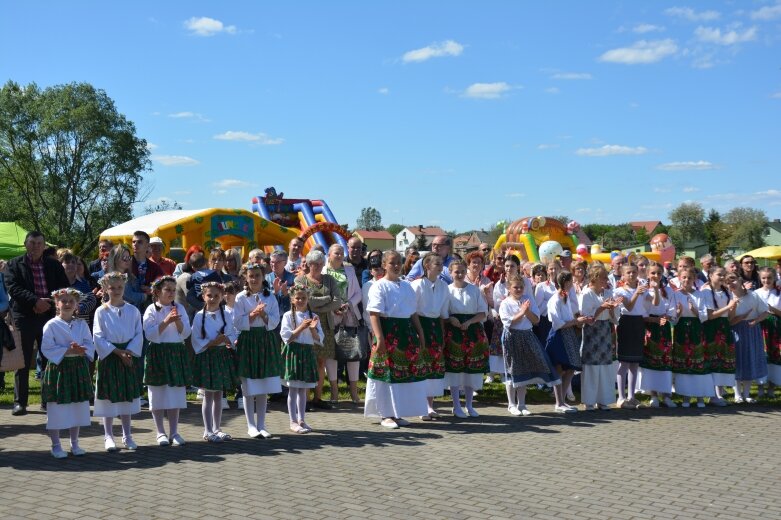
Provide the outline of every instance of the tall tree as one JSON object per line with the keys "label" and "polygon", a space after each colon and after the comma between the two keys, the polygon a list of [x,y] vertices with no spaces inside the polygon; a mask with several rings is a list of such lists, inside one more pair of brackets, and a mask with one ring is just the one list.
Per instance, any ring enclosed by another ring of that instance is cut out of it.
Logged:
{"label": "tall tree", "polygon": [[705,213],[702,207],[699,203],[683,203],[672,210],[669,215],[671,223],[671,227],[669,235],[676,247],[681,248],[688,241],[698,239],[704,239],[705,235],[704,221],[705,217]]}
{"label": "tall tree", "polygon": [[721,242],[724,248],[728,246],[737,246],[742,249],[749,250],[764,246],[766,242],[764,238],[768,227],[768,220],[765,211],[746,207],[738,207],[732,209],[724,215],[723,219],[726,231],[724,234]]}
{"label": "tall tree", "polygon": [[183,209],[181,204],[174,200],[163,198],[158,200],[154,203],[149,203],[145,205],[143,210],[142,215],[165,211],[175,210],[179,210]]}
{"label": "tall tree", "polygon": [[394,223],[387,226],[386,231],[390,234],[395,237],[399,232],[403,230],[405,226],[401,224]]}
{"label": "tall tree", "polygon": [[100,232],[132,217],[132,205],[145,197],[141,192],[142,174],[150,165],[146,141],[137,137],[135,126],[116,110],[114,103],[105,92],[85,83],[74,83],[41,89],[33,83],[24,87],[10,80],[0,90],[0,186],[6,202],[1,217],[15,221],[26,228],[41,230],[50,242],[70,247],[78,253],[94,249]]}
{"label": "tall tree", "polygon": [[716,209],[711,209],[704,224],[705,241],[708,245],[708,251],[712,254],[718,257],[725,251],[721,243],[725,235],[726,230],[723,222],[722,222],[720,213]]}
{"label": "tall tree", "polygon": [[382,220],[380,212],[376,208],[370,207],[366,207],[361,210],[360,215],[356,222],[356,229],[362,229],[372,231],[380,231],[384,229],[382,226]]}

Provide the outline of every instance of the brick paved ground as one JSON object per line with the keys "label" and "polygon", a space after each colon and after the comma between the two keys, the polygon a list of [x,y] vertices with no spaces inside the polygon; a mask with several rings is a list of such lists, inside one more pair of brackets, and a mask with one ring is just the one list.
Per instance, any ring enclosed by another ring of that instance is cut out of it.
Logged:
{"label": "brick paved ground", "polygon": [[56,460],[49,456],[42,412],[13,418],[8,407],[0,408],[0,517],[5,518],[128,518],[151,519],[208,518],[493,518],[703,518],[781,518],[779,436],[781,417],[779,409],[743,406],[724,409],[585,412],[564,416],[550,413],[551,406],[532,406],[535,416],[520,418],[508,416],[503,406],[481,406],[481,418],[468,420],[445,419],[393,431],[383,430],[346,405],[335,411],[309,414],[308,421],[317,431],[306,436],[288,433],[286,416],[280,403],[272,405],[268,425],[276,437],[269,440],[246,439],[243,415],[237,410],[226,411],[224,429],[237,438],[231,442],[211,445],[201,441],[200,408],[193,403],[183,417],[182,433],[189,442],[185,447],[156,447],[148,410],[134,420],[138,452],[105,453],[99,423],[82,430],[82,446],[89,451],[87,457]]}

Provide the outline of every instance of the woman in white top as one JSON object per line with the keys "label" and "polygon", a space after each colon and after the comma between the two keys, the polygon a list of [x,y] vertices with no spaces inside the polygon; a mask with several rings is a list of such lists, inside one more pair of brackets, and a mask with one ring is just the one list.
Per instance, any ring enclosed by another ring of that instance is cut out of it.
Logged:
{"label": "woman in white top", "polygon": [[395,251],[386,251],[383,255],[383,265],[385,277],[373,283],[369,291],[366,307],[370,315],[374,341],[369,366],[364,412],[365,417],[380,417],[382,427],[393,428],[410,424],[404,417],[427,415],[426,389],[427,384],[420,368],[420,351],[426,348],[424,334],[416,312],[417,302],[411,285],[401,278],[402,257]]}
{"label": "woman in white top", "polygon": [[[499,280],[494,284],[492,297],[493,305],[491,309],[491,319],[493,324],[489,347],[489,372],[485,381],[487,383],[492,382],[494,373],[500,374],[504,374],[504,357],[502,347],[503,326],[501,318],[499,316],[499,309],[503,300],[508,297],[508,293],[507,280],[514,275],[519,275],[520,265],[520,261],[516,255],[508,253],[503,264],[504,270]],[[527,282],[523,285],[528,296],[532,295],[531,284]]]}
{"label": "woman in white top", "polygon": [[[157,444],[164,447],[171,443],[175,446],[185,445],[185,441],[178,432],[179,409],[187,407],[186,388],[192,384],[192,367],[189,354],[183,341],[190,336],[191,328],[187,313],[183,306],[174,302],[176,291],[176,280],[171,276],[162,276],[152,283],[153,302],[145,311],[143,321],[144,333],[149,345],[145,359],[144,382],[148,387],[150,408],[157,432]],[[165,432],[163,421],[165,414],[168,418],[170,438]]]}
{"label": "woman in white top", "polygon": [[[764,267],[759,270],[760,282],[763,286],[754,292],[768,305],[769,316],[761,322],[766,347],[768,367],[768,380],[770,384],[768,389],[769,397],[773,396],[775,391],[773,385],[781,385],[781,296],[776,281],[776,273],[771,267]],[[760,386],[760,397],[764,388]]]}
{"label": "woman in white top", "polygon": [[727,402],[723,397],[723,387],[731,387],[735,385],[735,339],[730,326],[730,315],[734,313],[738,302],[732,298],[725,284],[726,272],[724,268],[716,266],[711,268],[708,273],[708,284],[700,291],[702,307],[705,311],[706,320],[703,324],[703,337],[705,345],[705,353],[713,381],[716,396],[710,399],[710,404],[717,406],[726,406]]}
{"label": "woman in white top", "polygon": [[551,324],[547,314],[547,304],[551,297],[557,292],[556,279],[558,274],[561,270],[561,264],[557,261],[547,263],[546,269],[547,279],[538,283],[534,288],[534,296],[536,305],[540,312],[540,319],[538,324],[534,326],[534,331],[542,345],[545,345],[551,328]]}
{"label": "woman in white top", "polygon": [[448,316],[449,293],[447,284],[439,277],[443,269],[443,262],[441,257],[435,254],[425,256],[422,263],[424,276],[415,280],[411,284],[416,296],[417,306],[417,313],[424,335],[426,349],[421,350],[422,365],[427,385],[428,415],[421,416],[422,420],[426,421],[439,416],[433,406],[433,398],[443,396],[445,387],[444,380],[445,373],[444,358],[444,321]]}
{"label": "woman in white top", "polygon": [[638,270],[634,265],[623,265],[620,287],[614,289],[613,294],[617,297],[622,297],[621,312],[617,328],[617,358],[619,362],[617,374],[618,396],[618,406],[622,408],[635,409],[640,407],[640,403],[634,398],[639,365],[642,360],[645,334],[645,319],[647,315],[647,301],[648,297],[647,286],[639,285],[637,276]]}

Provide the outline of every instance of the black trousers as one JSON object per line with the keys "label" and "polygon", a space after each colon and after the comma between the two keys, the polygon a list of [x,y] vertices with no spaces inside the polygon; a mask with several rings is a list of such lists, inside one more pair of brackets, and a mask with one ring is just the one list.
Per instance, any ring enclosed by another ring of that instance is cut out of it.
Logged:
{"label": "black trousers", "polygon": [[[25,367],[15,372],[14,395],[14,404],[18,404],[27,408],[28,403],[29,389],[29,371],[33,367],[34,359],[33,355],[36,347],[40,350],[42,338],[43,328],[47,321],[53,316],[46,315],[31,317],[18,317],[15,321],[15,325],[21,337],[21,346],[23,354]],[[47,359],[42,354],[42,370],[45,370]]]}

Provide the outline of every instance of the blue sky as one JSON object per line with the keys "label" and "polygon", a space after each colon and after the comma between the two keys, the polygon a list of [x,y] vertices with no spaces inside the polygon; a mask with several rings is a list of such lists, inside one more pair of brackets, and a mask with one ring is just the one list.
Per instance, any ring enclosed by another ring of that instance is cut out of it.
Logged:
{"label": "blue sky", "polygon": [[154,169],[145,176],[153,190],[150,199],[174,199],[188,209],[208,207],[250,207],[250,198],[271,184],[288,196],[326,199],[338,219],[353,226],[362,206],[379,208],[384,223],[425,224],[463,231],[529,215],[566,214],[582,223],[662,219],[680,202],[695,200],[722,211],[738,206],[763,207],[771,218],[781,217],[781,0],[728,2],[238,2],[1,2],[0,33],[0,79],[47,86],[83,80],[105,90],[150,144]]}

